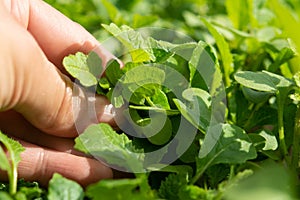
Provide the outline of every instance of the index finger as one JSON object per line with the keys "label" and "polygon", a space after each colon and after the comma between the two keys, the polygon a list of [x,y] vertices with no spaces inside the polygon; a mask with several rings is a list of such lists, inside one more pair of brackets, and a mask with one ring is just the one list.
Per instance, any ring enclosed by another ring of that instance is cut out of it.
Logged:
{"label": "index finger", "polygon": [[99,42],[87,31],[83,27],[78,24],[74,22],[52,7],[43,1],[37,0],[29,0],[29,17],[28,30],[34,37],[50,61],[61,69],[62,65],[61,65],[63,57],[69,54],[79,51],[87,53],[96,48],[98,53],[102,59],[104,64],[114,57],[106,50],[100,46]]}

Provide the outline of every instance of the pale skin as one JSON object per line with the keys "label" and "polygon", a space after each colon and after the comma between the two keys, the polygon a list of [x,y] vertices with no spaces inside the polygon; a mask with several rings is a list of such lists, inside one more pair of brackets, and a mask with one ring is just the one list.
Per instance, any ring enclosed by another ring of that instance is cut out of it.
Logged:
{"label": "pale skin", "polygon": [[[20,141],[26,149],[21,155],[22,159],[19,165],[18,172],[20,177],[30,181],[38,181],[45,186],[55,171],[66,177],[74,180],[85,186],[104,178],[112,178],[113,174],[111,169],[93,158],[86,157],[73,150],[73,140],[78,134],[74,124],[72,101],[73,82],[67,77],[61,63],[64,56],[79,51],[87,53],[99,45],[96,39],[78,24],[73,22],[41,0],[5,0],[0,2],[0,130]],[[108,108],[109,100],[97,95],[96,104],[97,116],[99,122],[113,123],[113,116]],[[105,63],[113,57],[102,48],[97,51]],[[0,180],[6,180],[6,174],[0,170]],[[78,105],[78,113],[82,108]]]}

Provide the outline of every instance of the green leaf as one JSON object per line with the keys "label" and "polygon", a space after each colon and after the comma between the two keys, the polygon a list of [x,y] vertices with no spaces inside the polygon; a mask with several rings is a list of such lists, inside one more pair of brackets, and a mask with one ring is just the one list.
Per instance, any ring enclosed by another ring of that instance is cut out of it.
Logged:
{"label": "green leaf", "polygon": [[111,21],[117,24],[125,24],[126,22],[121,14],[121,13],[116,6],[109,1],[107,0],[101,0],[103,4],[104,8],[105,7]]}
{"label": "green leaf", "polygon": [[215,40],[221,56],[221,58],[220,58],[223,64],[223,70],[225,81],[225,85],[228,86],[229,86],[231,82],[230,75],[232,74],[233,70],[233,60],[232,55],[230,51],[229,45],[225,40],[225,39],[213,26],[213,25],[203,18],[201,18],[204,23],[210,32],[213,36]]}
{"label": "green leaf", "polygon": [[151,191],[147,181],[147,176],[143,175],[139,177],[134,179],[130,179],[108,180],[102,180],[95,184],[88,186],[86,190],[86,194],[89,198],[97,200],[97,199],[106,200],[121,200],[125,199],[136,200],[146,200],[155,199],[154,197],[154,193]]}
{"label": "green leaf", "polygon": [[268,150],[276,150],[278,147],[278,142],[275,135],[270,131],[264,130],[261,131],[257,134],[261,136],[265,139],[265,147],[264,145],[263,150],[267,151]]}
{"label": "green leaf", "polygon": [[[256,152],[254,147],[249,138],[244,130],[237,126],[228,124],[222,124],[221,127],[216,126],[215,132],[208,132],[204,140],[200,150],[199,155],[200,160],[209,161],[210,166],[214,164],[223,163],[228,163],[232,164],[243,163],[248,159],[252,159],[256,157]],[[218,138],[218,132],[217,134],[219,128],[221,128],[221,133]]]}
{"label": "green leaf", "polygon": [[14,196],[14,199],[17,200],[27,200],[26,195],[21,192],[18,191]]}
{"label": "green leaf", "polygon": [[97,125],[90,125],[80,136],[75,139],[75,149],[79,150],[104,160],[109,164],[117,167],[121,167],[126,170],[131,171],[139,171],[143,170],[144,155],[142,151],[135,148],[132,143],[125,134],[119,134],[114,131],[108,124],[101,123]]}
{"label": "green leaf", "polygon": [[[226,97],[225,89],[223,83],[223,79],[218,60],[216,58],[216,53],[213,48],[205,43],[200,41],[197,46],[193,52],[191,59],[189,62],[190,76],[190,85],[195,88],[204,90],[208,91],[211,97],[210,109],[212,110],[211,117],[205,119],[204,114],[202,113],[203,125],[203,127],[207,126],[207,122],[214,121],[223,122],[225,117],[225,112],[226,108],[225,107],[224,100]],[[205,109],[201,111],[204,112],[205,114]],[[198,97],[201,98],[201,95]],[[201,103],[198,104],[201,105]]]}
{"label": "green leaf", "polygon": [[159,92],[161,86],[165,79],[165,75],[164,71],[156,67],[149,66],[145,65],[143,65],[133,68],[125,73],[120,81],[122,84],[122,94],[124,98],[128,101],[132,101],[130,102],[138,104],[143,104],[145,98],[148,97],[154,96],[157,92]]}
{"label": "green leaf", "polygon": [[77,183],[73,181],[67,179],[63,177],[59,174],[55,173],[49,183],[48,194],[47,198],[50,200],[83,200],[84,198],[84,192],[81,186]]}
{"label": "green leaf", "polygon": [[[263,151],[266,155],[270,155],[270,152],[272,153],[275,153],[271,151],[276,151],[279,145],[276,137],[271,131],[265,130],[263,130],[257,133],[252,133],[248,134],[248,135],[252,141],[258,151]],[[270,151],[269,152],[265,152],[268,151]]]}
{"label": "green leaf", "polygon": [[[215,72],[216,64],[218,67],[218,61],[216,58],[215,52],[213,52],[213,48],[206,43],[202,41],[199,41],[197,45],[194,49],[192,53],[192,55],[189,61],[189,69],[190,73],[189,76],[190,84],[192,87],[196,87],[204,89],[212,88],[211,87],[214,80],[210,77],[215,77]],[[205,66],[207,67],[202,67]]]}
{"label": "green leaf", "polygon": [[[285,5],[277,0],[271,0],[267,2],[269,3],[269,5],[276,15],[276,18],[283,29],[285,35],[292,40],[295,45],[297,51],[299,54],[300,48],[300,41],[299,36],[300,32],[299,29],[295,28],[300,26],[300,23],[298,19],[297,19],[293,16],[293,12]],[[293,64],[295,65],[291,65],[292,69],[293,74],[294,73],[299,72],[300,68],[298,64]],[[297,56],[297,63],[299,63],[299,56]]]}
{"label": "green leaf", "polygon": [[154,15],[144,15],[136,14],[133,16],[133,20],[132,27],[135,28],[139,28],[144,26],[149,25],[158,20],[159,19],[158,16]]}
{"label": "green leaf", "polygon": [[179,160],[185,163],[194,163],[196,160],[196,158],[200,148],[199,146],[199,142],[196,141],[198,140],[194,140],[193,142],[185,152],[181,155],[179,159],[181,159]]}
{"label": "green leaf", "polygon": [[14,200],[8,193],[1,191],[0,192],[0,199],[3,200]]}
{"label": "green leaf", "polygon": [[109,89],[110,87],[110,85],[106,77],[101,77],[103,78],[100,78],[99,82],[99,86],[103,89]]}
{"label": "green leaf", "polygon": [[267,101],[271,96],[271,95],[275,95],[274,94],[270,92],[260,91],[255,90],[248,87],[242,87],[242,91],[247,100],[248,100],[255,103],[262,103]]}
{"label": "green leaf", "polygon": [[295,82],[297,87],[300,88],[300,71],[298,72],[294,75],[294,80]]}
{"label": "green leaf", "polygon": [[180,188],[187,184],[187,178],[185,174],[175,174],[171,173],[164,181],[162,181],[161,185],[158,192],[159,192],[159,197],[166,199],[170,199],[175,200],[179,199],[178,194],[180,190]]}
{"label": "green leaf", "polygon": [[[128,36],[127,38],[128,31],[132,30],[131,28],[127,26],[122,26],[120,29],[116,24],[112,23],[108,25],[104,24],[102,24],[103,28],[106,30],[118,39],[129,51],[134,49],[137,48],[138,48],[138,46],[134,46],[131,42],[129,38]],[[139,39],[138,41],[142,40],[143,41],[140,35],[135,34],[137,38],[139,35]]]}
{"label": "green leaf", "polygon": [[217,188],[220,183],[224,180],[230,176],[230,165],[226,164],[215,164],[217,165],[213,165],[208,168],[207,169],[205,172],[205,176],[206,178],[207,176],[209,185],[213,188]]}
{"label": "green leaf", "polygon": [[120,68],[120,64],[115,60],[113,60],[113,61],[109,63],[107,67],[106,66],[105,75],[106,77],[113,86],[115,86],[124,73]]}
{"label": "green leaf", "polygon": [[177,45],[164,41],[160,40],[158,41],[150,37],[148,39],[149,44],[149,48],[152,48],[152,52],[155,58],[156,58],[155,61],[157,63],[161,63],[165,61],[169,58],[175,53],[174,51]]}
{"label": "green leaf", "polygon": [[229,188],[225,190],[224,199],[229,200],[241,200],[260,199],[273,200],[271,199],[291,200],[296,199],[295,195],[296,189],[294,185],[293,179],[287,171],[287,170],[280,166],[273,164],[272,165],[266,166],[262,169],[257,172],[253,175],[234,184]]}
{"label": "green leaf", "polygon": [[205,189],[197,186],[195,185],[187,185],[183,187],[179,190],[178,196],[180,200],[190,200],[209,199],[213,199],[214,195],[214,191]]}
{"label": "green leaf", "polygon": [[127,49],[131,56],[132,60],[132,62],[136,63],[149,61],[154,60],[154,56],[152,53],[151,48],[149,45],[149,41],[148,39],[143,37],[143,35],[139,32],[134,30],[128,26],[124,25],[119,28],[118,26],[112,23],[109,25],[102,25],[105,29],[118,39]]}
{"label": "green leaf", "polygon": [[158,90],[157,94],[156,92],[152,97],[151,95],[151,100],[153,104],[154,106],[155,104],[155,107],[163,108],[164,109],[169,110],[171,109],[169,104],[167,95],[161,90]]}
{"label": "green leaf", "polygon": [[264,148],[266,140],[265,139],[265,138],[258,134],[254,133],[249,133],[248,135],[251,140],[257,151],[261,151]]}
{"label": "green leaf", "polygon": [[178,99],[173,99],[174,102],[181,113],[190,123],[201,130],[206,130],[209,124],[211,117],[210,107],[211,105],[211,98],[209,94],[205,91],[198,88],[191,88],[184,90],[183,94],[182,94],[185,99],[189,101],[190,102],[186,104],[181,101]]}
{"label": "green leaf", "polygon": [[218,125],[211,126],[206,135],[201,147],[197,161],[197,170],[196,175],[191,182],[195,183],[205,171],[209,167],[213,165],[221,163],[232,164],[239,164],[243,163],[248,160],[256,158],[257,154],[254,146],[244,130],[237,126],[228,124],[216,124]]}
{"label": "green leaf", "polygon": [[[188,176],[185,178],[191,177],[193,173],[193,168],[191,166],[187,165],[168,165],[168,166],[161,168],[158,166],[159,171],[162,172],[168,172],[184,175]],[[155,167],[154,170],[156,170]]]}
{"label": "green leaf", "polygon": [[[0,147],[0,169],[4,170],[5,171],[9,171],[11,166],[10,165],[9,161],[6,154],[1,146]],[[1,131],[0,133],[1,135]]]}
{"label": "green leaf", "polygon": [[21,193],[26,196],[27,199],[38,199],[43,197],[45,193],[45,190],[42,189],[37,182],[30,182],[26,181],[23,179],[19,179],[18,182],[18,193]]}
{"label": "green leaf", "polygon": [[272,72],[276,72],[279,68],[281,65],[285,63],[291,59],[295,56],[295,52],[291,49],[286,47],[282,49],[276,57],[274,62],[269,66],[268,71]]}
{"label": "green leaf", "polygon": [[127,109],[123,110],[124,118],[128,120],[128,126],[132,126],[132,127],[136,133],[138,135],[143,138],[147,138],[152,144],[157,145],[162,145],[168,142],[170,139],[172,135],[172,125],[170,119],[166,116],[164,112],[158,112],[151,110],[149,110],[149,117],[142,118],[136,110],[132,109]]}
{"label": "green leaf", "polygon": [[130,51],[131,58],[132,56],[132,61],[135,63],[139,63],[146,62],[151,60],[151,56],[150,55],[146,50],[142,49],[135,49],[133,50]]}
{"label": "green leaf", "polygon": [[19,165],[18,164],[21,160],[20,154],[26,149],[18,142],[17,141],[10,138],[0,131],[0,142],[4,144],[4,145],[7,149],[8,150],[11,162],[15,165]]}
{"label": "green leaf", "polygon": [[[169,118],[166,118],[166,120],[164,123],[163,127],[157,132],[152,136],[146,138],[153,144],[158,145],[162,145],[168,143],[172,135],[172,126],[171,122]],[[155,124],[154,122],[153,124],[154,119],[157,118],[159,119],[160,118],[152,115],[151,117],[155,118],[153,119],[147,118],[142,121],[139,122],[144,123],[146,122],[147,124],[151,123],[150,128],[157,127],[159,127],[159,124],[161,124],[161,121]],[[145,135],[147,134],[145,133],[144,133]],[[151,132],[153,132],[152,130]]]}
{"label": "green leaf", "polygon": [[92,52],[89,53],[86,61],[89,69],[89,72],[95,76],[96,77],[100,78],[100,77],[102,73],[103,68],[102,67],[102,60],[97,53],[92,51]]}
{"label": "green leaf", "polygon": [[239,83],[249,88],[251,88],[260,91],[270,92],[274,93],[276,90],[276,86],[272,81],[269,76],[268,77],[265,73],[259,72],[245,71],[241,71],[243,72],[237,72],[234,76],[235,80]]}
{"label": "green leaf", "polygon": [[7,161],[8,160],[4,158],[5,154],[2,148],[0,146],[0,157],[1,161],[0,168],[7,170],[9,182],[10,184],[10,194],[14,194],[16,193],[17,185],[17,169],[18,165],[21,160],[21,156],[20,155],[25,149],[20,143],[10,138],[4,134],[0,131],[0,142],[4,145],[7,150],[9,154],[9,159],[10,165],[8,165]]}
{"label": "green leaf", "polygon": [[97,78],[91,73],[87,63],[88,56],[80,52],[78,52],[74,55],[70,55],[64,58],[63,60],[63,64],[68,73],[69,73],[75,78],[79,80],[82,85],[87,87],[92,86],[97,84]]}
{"label": "green leaf", "polygon": [[287,88],[291,87],[294,83],[290,80],[280,75],[266,71],[262,71],[262,73],[264,73],[268,75],[272,81],[276,86],[277,89],[286,88]]}
{"label": "green leaf", "polygon": [[276,36],[276,34],[278,31],[279,30],[273,27],[265,27],[260,29],[259,29],[256,34],[256,38],[258,41],[265,42],[271,44],[271,42]]}
{"label": "green leaf", "polygon": [[247,1],[241,2],[243,1],[230,0],[226,0],[226,8],[228,15],[234,26],[236,28],[239,30],[243,30],[244,27],[248,25],[249,21],[248,3]]}
{"label": "green leaf", "polygon": [[290,96],[290,97],[297,105],[300,101],[300,71],[296,73],[293,77],[293,79],[296,85],[295,93]]}

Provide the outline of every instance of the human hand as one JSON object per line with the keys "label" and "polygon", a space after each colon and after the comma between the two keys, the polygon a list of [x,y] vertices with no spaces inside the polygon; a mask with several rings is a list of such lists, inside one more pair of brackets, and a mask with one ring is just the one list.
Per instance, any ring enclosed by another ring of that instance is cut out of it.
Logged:
{"label": "human hand", "polygon": [[[87,53],[97,47],[99,43],[83,28],[70,20],[41,0],[5,0],[0,2],[0,71],[0,130],[20,141],[27,150],[21,155],[22,159],[18,169],[19,176],[29,181],[38,181],[45,186],[55,171],[84,185],[94,182],[100,179],[113,177],[112,170],[94,159],[85,157],[73,150],[73,139],[77,134],[73,112],[77,113],[82,112],[85,102],[81,102],[82,106],[72,108],[72,98],[73,82],[63,73],[66,73],[61,64],[64,56],[79,51]],[[103,97],[97,95],[96,100],[97,119],[102,122],[113,123],[113,115],[109,109],[109,102]],[[97,51],[105,63],[114,57],[100,47]],[[6,174],[2,171],[0,175],[0,179],[4,179]]]}

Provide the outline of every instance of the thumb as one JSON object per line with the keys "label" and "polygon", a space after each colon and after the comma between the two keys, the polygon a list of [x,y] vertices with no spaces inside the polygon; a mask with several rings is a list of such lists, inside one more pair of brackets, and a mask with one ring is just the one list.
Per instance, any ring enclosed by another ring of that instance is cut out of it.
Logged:
{"label": "thumb", "polygon": [[[41,130],[48,133],[61,136],[72,137],[77,135],[75,124],[75,120],[88,110],[91,98],[87,99],[84,91],[77,87],[75,90],[78,95],[74,100],[73,96],[74,86],[70,79],[58,71],[56,67],[48,60],[31,34],[12,19],[3,17],[4,23],[0,23],[0,41],[1,45],[0,50],[0,111],[14,109],[22,114],[28,121]],[[108,122],[112,120],[113,115],[111,114],[108,100],[100,95],[92,99],[94,106],[96,120],[85,118],[85,121],[81,123],[81,128],[90,123],[98,121]]]}

